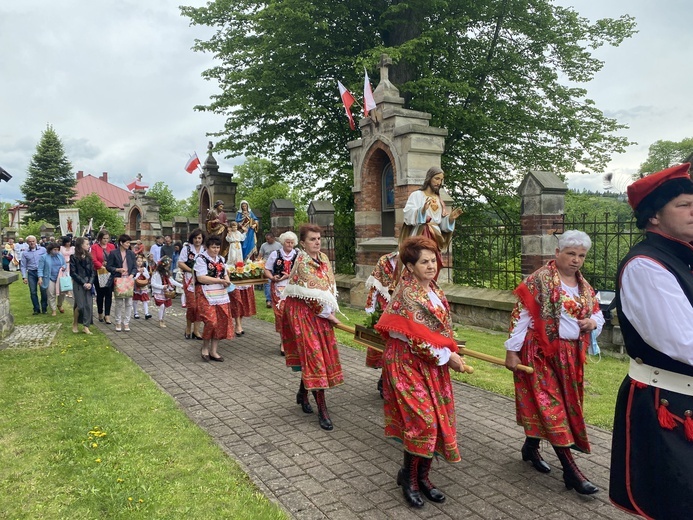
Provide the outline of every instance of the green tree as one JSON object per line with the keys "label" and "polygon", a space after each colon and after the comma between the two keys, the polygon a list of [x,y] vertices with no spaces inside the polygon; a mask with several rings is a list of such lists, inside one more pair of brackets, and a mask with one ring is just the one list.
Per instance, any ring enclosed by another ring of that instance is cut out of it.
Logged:
{"label": "green tree", "polygon": [[244,163],[234,167],[234,176],[237,183],[236,208],[239,209],[241,200],[247,200],[252,210],[261,220],[263,231],[269,230],[270,225],[269,220],[271,201],[275,199],[290,199],[296,207],[295,222],[296,226],[307,221],[306,200],[304,193],[297,189],[293,189],[281,178],[277,165],[266,159],[255,157],[248,157]]}
{"label": "green tree", "polygon": [[202,74],[205,79],[219,82],[220,90],[208,103],[195,108],[224,115],[227,119],[216,148],[233,154],[264,155],[277,164],[282,177],[312,188],[319,179],[328,180],[338,193],[346,194],[351,184],[347,141],[356,137],[348,128],[336,87],[337,78],[360,93],[364,65],[373,78],[381,52],[393,57],[390,80],[398,86],[408,108],[432,113],[431,124],[449,129],[443,159],[451,194],[458,199],[492,198],[499,193],[509,193],[517,176],[528,169],[547,169],[555,171],[602,171],[613,152],[622,152],[629,141],[614,134],[624,127],[602,113],[579,84],[589,82],[604,63],[591,56],[591,50],[605,44],[616,46],[635,32],[631,16],[589,22],[572,8],[554,5],[550,0],[480,0],[473,2],[450,2],[442,0],[355,0],[332,2],[297,0],[270,2],[247,0],[215,0],[200,8],[182,7],[181,11],[194,24],[217,28],[210,40],[195,42],[195,50],[212,53],[220,63]]}
{"label": "green tree", "polygon": [[693,138],[686,138],[679,142],[659,140],[650,145],[647,159],[640,165],[639,174],[646,174],[659,171],[665,169],[674,164],[684,162],[693,152]]}
{"label": "green tree", "polygon": [[9,202],[0,202],[0,230],[4,228],[9,226],[9,216],[8,209],[14,205]]}
{"label": "green tree", "polygon": [[182,201],[179,201],[180,208],[183,209],[181,215],[193,219],[198,219],[199,215],[199,193],[197,190],[193,190],[190,196],[186,199]]}
{"label": "green tree", "polygon": [[27,218],[19,227],[17,235],[25,238],[30,235],[40,238],[41,236],[41,227],[50,224],[44,220],[35,220],[31,218]]}
{"label": "green tree", "polygon": [[177,200],[168,185],[162,181],[158,181],[146,192],[146,196],[151,197],[156,200],[160,207],[159,214],[161,221],[170,221],[175,216],[181,216],[186,212],[185,203]]}
{"label": "green tree", "polygon": [[58,209],[69,204],[76,194],[74,188],[76,180],[72,170],[72,166],[64,151],[63,144],[52,126],[48,125],[44,132],[29,165],[27,178],[20,188],[25,198],[23,202],[28,206],[28,212],[34,221],[45,220],[55,225],[59,222]]}
{"label": "green tree", "polygon": [[123,233],[125,228],[125,223],[116,210],[107,207],[97,194],[93,193],[77,201],[73,206],[79,209],[81,229],[82,233],[87,229],[90,219],[93,219],[93,228],[95,232],[93,233],[94,237],[102,225],[110,232],[111,236],[116,237]]}

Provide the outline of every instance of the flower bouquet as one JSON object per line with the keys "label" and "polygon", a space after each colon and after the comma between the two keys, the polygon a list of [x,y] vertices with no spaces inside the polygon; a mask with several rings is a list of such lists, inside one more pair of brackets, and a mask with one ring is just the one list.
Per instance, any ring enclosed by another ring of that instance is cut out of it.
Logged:
{"label": "flower bouquet", "polygon": [[261,284],[267,282],[264,278],[264,261],[249,261],[244,263],[239,261],[234,265],[228,265],[227,269],[229,273],[229,277],[232,282],[238,285],[240,281],[243,284]]}

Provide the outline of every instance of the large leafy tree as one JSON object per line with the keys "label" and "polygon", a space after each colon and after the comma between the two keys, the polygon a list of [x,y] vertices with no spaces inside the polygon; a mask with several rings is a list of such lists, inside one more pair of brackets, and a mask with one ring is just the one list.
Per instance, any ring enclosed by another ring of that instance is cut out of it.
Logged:
{"label": "large leafy tree", "polygon": [[177,200],[168,185],[162,181],[158,181],[146,192],[146,196],[155,199],[160,207],[159,216],[161,221],[170,221],[175,216],[185,216],[188,210],[186,202]]}
{"label": "large leafy tree", "polygon": [[531,168],[567,171],[602,171],[613,152],[623,151],[628,141],[614,133],[624,127],[602,113],[579,85],[590,80],[603,64],[590,51],[604,44],[617,46],[634,32],[634,20],[628,16],[591,23],[573,9],[554,5],[551,0],[338,0],[331,2],[312,0],[216,0],[201,8],[181,7],[194,24],[217,28],[210,40],[195,42],[195,50],[212,53],[220,64],[204,72],[204,78],[218,82],[221,91],[196,109],[226,115],[225,127],[219,131],[217,148],[233,154],[267,155],[277,163],[282,174],[315,189],[316,177],[328,181],[327,189],[346,198],[337,207],[349,207],[350,165],[345,142],[358,136],[348,129],[336,88],[338,78],[358,92],[365,66],[374,78],[380,53],[389,53],[394,62],[389,79],[398,86],[408,108],[432,113],[432,124],[449,129],[443,163],[453,195],[459,199],[480,197],[493,202],[498,194],[509,193],[517,176]]}
{"label": "large leafy tree", "polygon": [[118,214],[117,210],[107,207],[101,199],[95,192],[75,202],[74,206],[79,209],[81,229],[83,233],[87,229],[90,219],[93,219],[93,227],[94,231],[92,234],[94,237],[102,225],[109,231],[112,237],[117,237],[124,232],[125,224],[123,220]]}
{"label": "large leafy tree", "polygon": [[686,138],[678,142],[663,140],[659,140],[650,145],[647,159],[640,165],[639,174],[646,174],[659,171],[665,169],[674,164],[683,162],[693,154],[693,137],[691,138]]}
{"label": "large leafy tree", "polygon": [[65,206],[69,205],[76,194],[74,188],[76,180],[72,170],[72,166],[65,153],[62,142],[52,126],[48,125],[44,132],[29,165],[27,178],[20,188],[25,198],[23,202],[28,206],[28,212],[34,221],[44,220],[54,224],[58,224],[59,218],[58,209]]}

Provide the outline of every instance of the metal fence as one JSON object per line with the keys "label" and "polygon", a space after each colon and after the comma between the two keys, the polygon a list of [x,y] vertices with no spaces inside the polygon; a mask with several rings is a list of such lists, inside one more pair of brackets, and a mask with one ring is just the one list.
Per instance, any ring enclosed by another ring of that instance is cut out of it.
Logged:
{"label": "metal fence", "polygon": [[[505,290],[513,290],[522,279],[521,264],[521,224],[504,225],[491,220],[483,223],[456,226],[451,250],[446,254],[453,267],[452,274],[454,283],[466,286]],[[592,240],[592,246],[582,269],[583,275],[596,290],[614,290],[618,264],[632,246],[643,238],[642,232],[636,228],[634,220],[614,218],[608,212],[599,218],[590,217],[586,214],[573,218],[564,216],[562,220],[554,223],[557,234],[569,229],[576,229],[586,232]],[[323,229],[323,249],[329,251],[335,273],[355,275],[356,256],[355,235],[330,226]]]}
{"label": "metal fence", "polygon": [[521,270],[521,229],[520,224],[503,225],[492,221],[484,223],[469,225],[456,225],[452,246],[452,251],[447,254],[452,255],[453,275],[453,282],[466,286],[499,289],[514,289],[522,279]]}
{"label": "metal fence", "polygon": [[322,250],[328,252],[335,273],[354,275],[356,263],[356,241],[355,232],[351,231],[350,233],[333,226],[324,226],[321,234],[322,240]]}
{"label": "metal fence", "polygon": [[607,212],[600,221],[596,217],[588,218],[587,213],[575,218],[565,218],[560,222],[556,223],[557,233],[570,229],[575,229],[583,231],[591,237],[592,245],[581,272],[589,282],[595,290],[615,290],[615,282],[618,265],[633,245],[644,238],[644,234],[636,227],[634,219],[624,219],[614,218]]}

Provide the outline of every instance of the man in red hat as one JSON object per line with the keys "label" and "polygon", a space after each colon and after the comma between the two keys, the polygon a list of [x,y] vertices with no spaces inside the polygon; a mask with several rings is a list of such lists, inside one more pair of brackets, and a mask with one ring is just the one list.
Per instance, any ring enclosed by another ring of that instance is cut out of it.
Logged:
{"label": "man in red hat", "polygon": [[616,406],[612,447],[610,498],[616,506],[647,518],[672,520],[693,518],[693,273],[693,183],[688,172],[690,163],[672,167],[639,180],[628,187],[628,200],[634,211],[638,228],[646,230],[645,239],[634,246],[620,264],[616,283],[618,319],[630,361],[629,372],[619,390]]}

